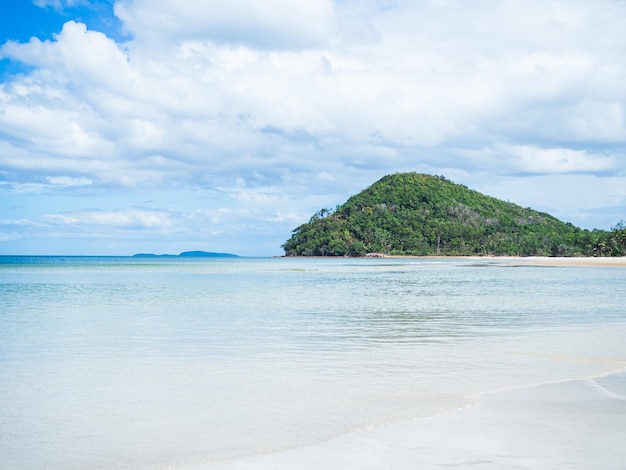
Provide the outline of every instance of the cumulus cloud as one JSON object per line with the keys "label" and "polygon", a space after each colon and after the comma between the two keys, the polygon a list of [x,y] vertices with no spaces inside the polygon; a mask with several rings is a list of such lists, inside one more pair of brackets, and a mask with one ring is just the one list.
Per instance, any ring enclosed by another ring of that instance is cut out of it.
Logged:
{"label": "cumulus cloud", "polygon": [[13,59],[44,70],[50,74],[43,78],[47,80],[54,79],[62,84],[84,85],[91,86],[103,85],[118,88],[122,86],[128,86],[132,80],[131,71],[128,65],[127,57],[114,41],[106,37],[103,33],[87,30],[85,24],[69,21],[64,24],[62,31],[54,36],[55,40],[42,41],[33,36],[28,43],[23,44],[13,41],[9,41],[3,45],[1,50],[2,56]]}
{"label": "cumulus cloud", "polygon": [[[376,30],[381,40],[364,48],[353,42],[329,44],[307,50],[260,50],[247,42],[230,39],[219,42],[210,39],[212,22],[229,25],[228,18],[241,22],[240,30],[250,29],[240,10],[249,6],[242,1],[219,6],[219,2],[149,2],[135,1],[117,2],[116,10],[129,28],[154,30],[170,47],[148,50],[134,41],[121,45],[79,23],[68,22],[54,40],[4,44],[2,54],[38,68],[26,79],[16,81],[3,88],[4,123],[9,133],[37,147],[53,149],[56,155],[99,156],[129,176],[124,161],[144,159],[156,154],[165,159],[187,162],[190,176],[200,164],[210,172],[236,171],[244,166],[302,166],[305,159],[335,160],[334,151],[348,146],[375,149],[374,154],[388,154],[407,162],[416,148],[444,146],[451,141],[473,147],[476,141],[502,141],[523,145],[537,137],[550,141],[624,141],[623,110],[624,92],[614,84],[624,71],[596,57],[597,32],[593,29],[593,11],[577,3],[548,9],[532,8],[524,15],[517,4],[495,6],[492,12],[482,7],[465,18],[447,5],[396,3],[393,8],[361,11],[350,5],[324,2],[267,3],[250,9],[253,24],[263,26],[265,19],[295,24],[299,9],[314,9],[313,18],[356,17]],[[205,36],[169,34],[170,29],[190,30],[186,18],[199,23],[198,31],[208,31]],[[585,89],[600,68],[610,88],[599,82],[592,90]],[[573,40],[557,48],[554,30]],[[344,161],[359,166],[368,156],[364,154]],[[274,12],[288,9],[287,21]],[[522,34],[525,28],[533,28],[534,35]],[[588,33],[589,45],[579,40]],[[603,37],[614,29],[610,23]]]}

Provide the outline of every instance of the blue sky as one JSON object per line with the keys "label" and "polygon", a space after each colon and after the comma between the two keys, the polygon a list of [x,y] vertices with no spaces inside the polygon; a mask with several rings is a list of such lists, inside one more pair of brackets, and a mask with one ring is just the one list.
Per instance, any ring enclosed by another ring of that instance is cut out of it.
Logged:
{"label": "blue sky", "polygon": [[115,0],[0,0],[0,254],[73,254],[124,255],[139,252],[174,253],[189,250],[221,251],[253,256],[279,255],[292,230],[321,208],[332,208],[387,174],[409,170],[437,174],[487,194],[547,212],[583,228],[609,229],[626,216],[626,3],[618,0],[522,0],[465,2],[460,0]]}

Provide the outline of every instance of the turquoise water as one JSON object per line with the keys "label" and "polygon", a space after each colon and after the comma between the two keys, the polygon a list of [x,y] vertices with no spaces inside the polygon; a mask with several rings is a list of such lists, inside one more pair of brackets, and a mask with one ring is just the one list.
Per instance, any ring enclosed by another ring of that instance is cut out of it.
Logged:
{"label": "turquoise water", "polygon": [[626,268],[605,268],[510,266],[504,260],[335,259],[141,259],[121,257],[0,257],[0,468],[57,469],[100,468],[166,468],[316,443],[343,433],[437,414],[467,405],[477,393],[503,388],[579,377],[625,369]]}

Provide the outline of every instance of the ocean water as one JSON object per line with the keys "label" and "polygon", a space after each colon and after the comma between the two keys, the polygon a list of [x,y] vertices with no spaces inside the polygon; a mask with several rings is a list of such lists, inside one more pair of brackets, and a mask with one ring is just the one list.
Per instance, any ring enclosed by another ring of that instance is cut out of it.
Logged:
{"label": "ocean water", "polygon": [[[474,408],[487,393],[572,380],[624,381],[619,372],[626,370],[626,268],[513,266],[505,260],[239,258],[235,259],[144,259],[121,257],[0,257],[0,469],[158,469],[231,463],[248,456],[311,446],[405,423],[427,423],[435,417]],[[612,399],[623,403],[621,387]]]}

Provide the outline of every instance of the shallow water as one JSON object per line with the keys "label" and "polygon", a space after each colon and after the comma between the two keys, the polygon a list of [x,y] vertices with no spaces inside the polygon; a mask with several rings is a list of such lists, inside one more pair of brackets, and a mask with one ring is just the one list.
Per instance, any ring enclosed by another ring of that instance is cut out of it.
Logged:
{"label": "shallow water", "polygon": [[433,415],[473,404],[480,392],[600,374],[625,368],[626,298],[626,269],[509,267],[496,260],[222,259],[32,258],[0,257],[0,468],[165,468],[318,443],[343,433]]}
{"label": "shallow water", "polygon": [[386,468],[398,470],[455,468],[459,469],[474,468],[494,470],[508,469],[525,470],[547,470],[565,468],[579,470],[594,469],[621,470],[626,459],[626,448],[622,445],[626,438],[626,373],[607,376],[550,383],[482,395],[475,405],[439,416],[345,434],[326,442],[294,449],[187,467],[191,470],[285,470],[296,468],[306,470],[318,470],[332,468],[374,470]]}

